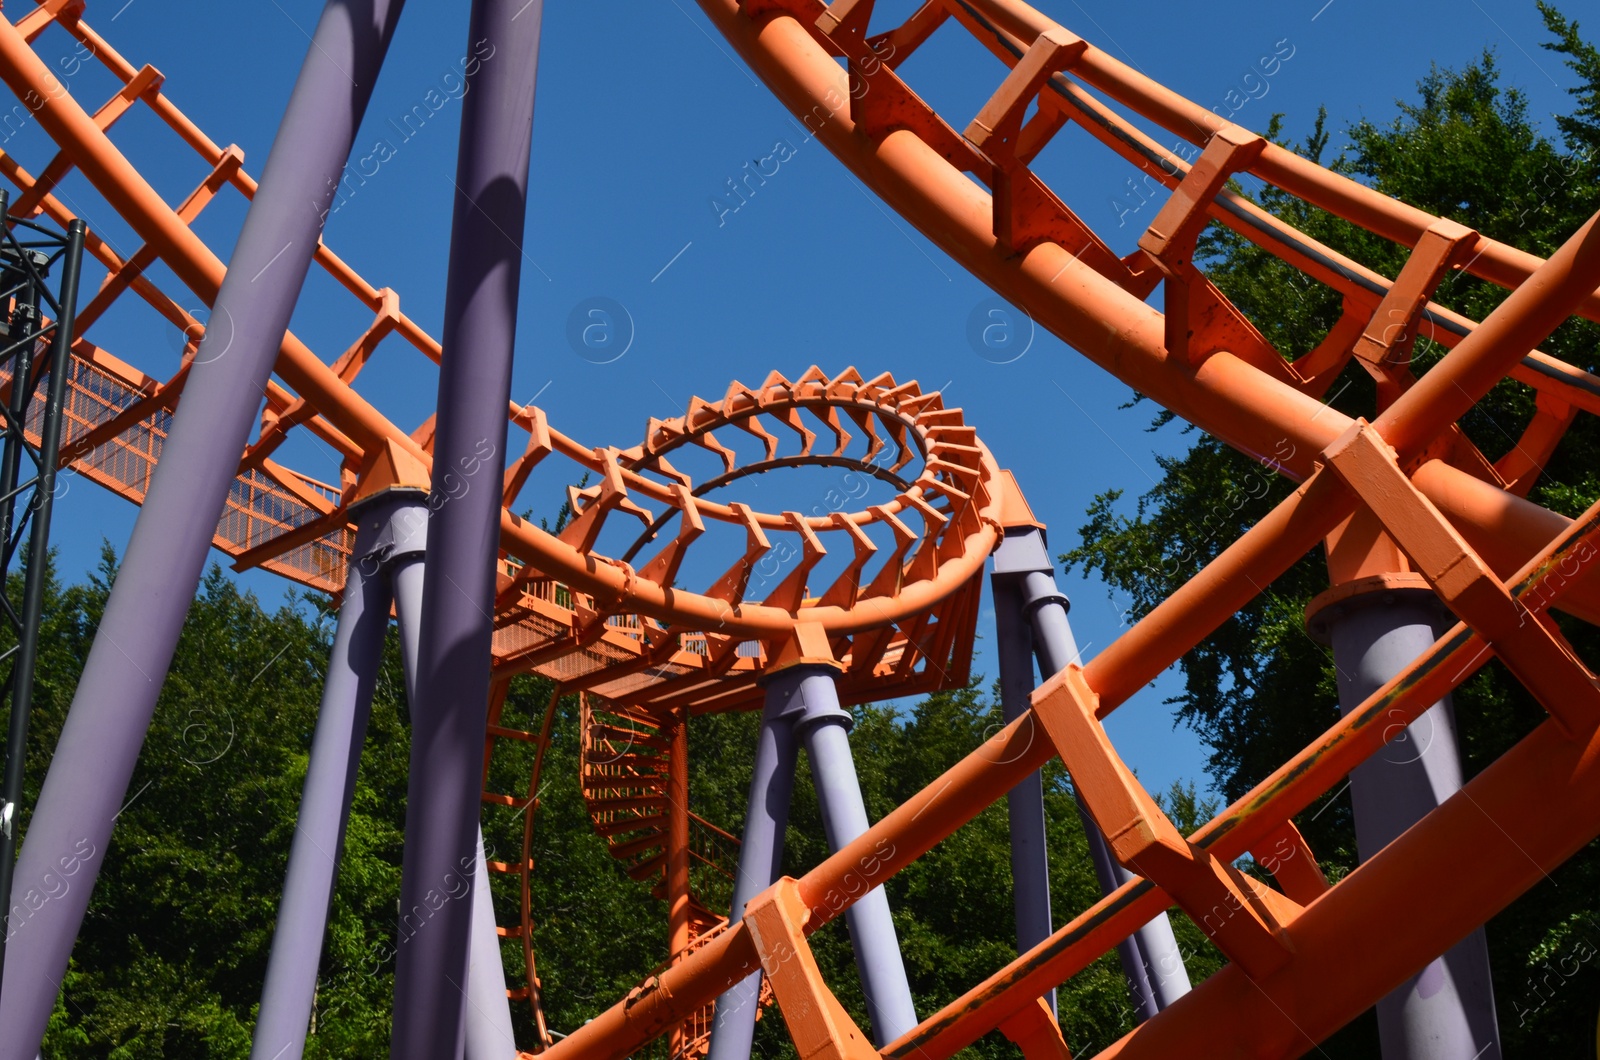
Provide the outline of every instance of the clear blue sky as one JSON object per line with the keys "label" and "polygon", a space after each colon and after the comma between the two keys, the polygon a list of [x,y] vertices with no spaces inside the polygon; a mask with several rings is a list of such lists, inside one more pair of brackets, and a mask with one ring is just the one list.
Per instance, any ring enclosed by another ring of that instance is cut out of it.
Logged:
{"label": "clear blue sky", "polygon": [[[590,444],[633,445],[649,416],[679,414],[691,393],[718,397],[732,378],[756,384],[774,367],[794,376],[811,364],[919,379],[961,406],[1001,462],[1014,470],[1058,551],[1073,544],[1093,495],[1117,487],[1133,497],[1154,483],[1157,456],[1187,448],[1177,429],[1145,434],[1152,408],[1119,410],[1130,390],[1042,332],[1014,362],[982,357],[968,341],[968,320],[989,292],[891,213],[804,133],[722,42],[691,0],[628,0],[619,4],[547,3],[514,397],[539,402],[562,430]],[[1539,44],[1545,37],[1532,0],[1392,3],[1346,0],[1217,5],[1041,0],[1045,12],[1140,70],[1205,105],[1218,104],[1261,55],[1294,53],[1236,120],[1259,131],[1280,110],[1293,137],[1304,135],[1319,105],[1327,104],[1335,133],[1356,118],[1387,119],[1433,62],[1458,67],[1493,47],[1509,83],[1525,88],[1545,130],[1574,78]],[[436,334],[440,323],[459,103],[451,102],[405,140],[392,124],[434,89],[446,94],[466,44],[466,0],[410,0],[358,144],[390,139],[395,153],[329,220],[326,241],[374,284],[398,289],[406,312]],[[165,74],[167,94],[219,143],[238,143],[252,172],[259,172],[321,5],[315,0],[178,4],[168,0],[91,0],[86,18],[136,65],[150,63]],[[1112,200],[1132,171],[1083,139],[1053,145],[1039,163],[1049,183],[1120,251],[1130,248],[1141,226],[1136,217],[1120,228]],[[1204,781],[1204,756],[1191,732],[1175,730],[1162,700],[1170,675],[1112,718],[1111,735],[1153,789],[1181,776]],[[951,26],[904,67],[906,77],[961,125],[996,87],[1003,70]],[[93,566],[102,534],[121,549],[136,509],[81,480],[57,509],[62,575],[75,578]],[[430,365],[396,346],[384,346],[362,389],[408,430],[431,410],[436,377]],[[173,202],[200,178],[196,159],[147,137],[159,124],[137,107],[115,138]],[[567,340],[568,318],[578,304],[598,296],[622,305],[633,323],[632,344],[619,360],[580,356]],[[294,328],[330,360],[364,324],[315,269]],[[171,374],[182,342],[159,321],[131,317],[90,337],[153,374]],[[1075,575],[1067,581],[1079,643],[1092,656],[1117,635],[1122,603]],[[744,163],[770,153],[781,139],[794,153],[740,211],[719,216],[712,199]],[[77,176],[65,185],[97,228],[121,243],[130,236]],[[209,213],[203,230],[224,254],[243,211],[236,200]],[[69,82],[93,110],[113,89],[91,69]],[[37,129],[8,144],[36,173],[42,165]],[[296,465],[336,482],[331,461],[303,448]],[[258,573],[245,581],[270,602],[282,595],[282,583]],[[45,55],[69,55],[71,42],[62,35],[41,40]],[[917,6],[909,0],[879,0],[885,20]],[[538,510],[555,510],[560,494],[526,498]],[[986,640],[976,668],[994,675]],[[1590,13],[1569,0],[1568,15]]]}

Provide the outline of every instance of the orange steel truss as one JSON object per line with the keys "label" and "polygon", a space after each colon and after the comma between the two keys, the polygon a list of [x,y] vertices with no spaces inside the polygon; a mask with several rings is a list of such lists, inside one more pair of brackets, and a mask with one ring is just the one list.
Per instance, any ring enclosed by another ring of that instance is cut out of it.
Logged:
{"label": "orange steel truss", "polygon": [[[809,130],[892,207],[985,283],[1128,385],[1300,483],[1294,494],[1096,657],[1047,681],[1024,716],[800,880],[780,880],[729,927],[711,895],[736,855],[734,838],[681,814],[683,728],[694,714],[754,706],[760,674],[797,661],[837,660],[846,701],[922,692],[965,682],[985,560],[1006,528],[1032,521],[1020,494],[957,411],[910,383],[814,370],[698,400],[629,449],[589,448],[556,431],[532,405],[507,410],[527,447],[505,471],[496,675],[536,672],[583,696],[583,793],[597,830],[634,877],[654,883],[674,911],[670,961],[609,1010],[562,1040],[528,1043],[552,1057],[625,1057],[664,1034],[675,1057],[704,1052],[707,1008],[724,989],[759,967],[803,1057],[947,1057],[996,1028],[1035,1058],[1069,1055],[1042,996],[1171,905],[1200,923],[1231,963],[1101,1056],[1298,1056],[1374,1003],[1600,833],[1600,687],[1550,618],[1549,609],[1600,622],[1600,504],[1571,521],[1524,497],[1577,412],[1600,412],[1600,387],[1591,375],[1534,348],[1572,314],[1600,322],[1600,237],[1593,219],[1545,261],[1337,176],[1161,87],[1017,0],[928,0],[900,26],[873,27],[874,0],[700,0],[706,15]],[[223,189],[254,193],[239,150],[212,143],[164,95],[160,73],[128,63],[82,21],[82,2],[53,0],[0,29],[0,78],[33,109],[60,153],[34,172],[0,153],[19,211],[72,219],[55,186],[76,168],[146,242],[127,259],[91,235],[104,280],[80,316],[65,457],[86,475],[139,502],[187,371],[153,379],[101,347],[94,324],[129,291],[193,338],[202,326],[144,272],[159,259],[202,302],[214,297],[225,266],[190,226]],[[1396,572],[1422,579],[1460,619],[1433,647],[1240,800],[1185,837],[1128,770],[1102,721],[1354,515],[1375,522],[1392,546],[1393,571],[1372,570],[1329,548],[1338,584]],[[823,980],[805,939],[1055,756],[1134,878],[883,1050],[872,1048]],[[431,421],[404,431],[359,394],[358,379],[390,335],[437,361],[439,344],[405,316],[394,291],[373,287],[322,246],[316,261],[373,316],[371,326],[330,359],[286,333],[258,439],[246,453],[215,544],[238,561],[337,592],[349,546],[348,505],[382,487],[429,484]],[[1291,820],[1489,659],[1500,658],[1551,717],[1407,833],[1330,887]],[[1226,226],[1343,296],[1343,317],[1315,351],[1286,360],[1194,265],[1195,240],[1208,223]],[[1173,192],[1129,256],[1117,256],[1029,166],[1069,121]],[[819,519],[703,497],[741,477],[802,464],[842,467],[892,482],[891,502]],[[934,32],[969,33],[997,58],[994,94],[976,115],[939,115],[896,72]],[[1245,172],[1412,250],[1398,277],[1382,277],[1295,230],[1226,187]],[[181,204],[163,202],[108,135],[134,104],[146,105],[212,172]],[[1455,423],[1504,378],[1537,391],[1537,410],[1512,454],[1491,463]],[[52,23],[84,42],[125,87],[91,112],[68,95],[28,45]],[[573,521],[551,534],[510,512],[532,469],[554,453],[597,484],[570,492]],[[1456,268],[1512,291],[1489,317],[1475,322],[1431,300],[1439,281]],[[719,557],[721,576],[697,591],[676,584],[709,519],[743,533],[744,552]],[[1321,399],[1353,357],[1379,381],[1373,420],[1350,420]],[[320,483],[273,459],[297,429],[340,454],[340,482]],[[781,535],[799,561],[763,600],[746,599],[752,569]],[[1235,859],[1289,841],[1298,854],[1272,887],[1235,870]],[[520,877],[524,989],[537,1010],[526,844],[520,864],[494,867]],[[1410,373],[1408,340],[1426,322],[1449,353],[1420,379]],[[697,484],[669,459],[687,445],[720,455],[724,474]],[[594,552],[604,525],[637,517],[641,543],[619,558]],[[1121,107],[1201,148],[1192,165],[1159,145],[1113,107]],[[550,733],[503,727],[493,704],[485,760],[506,740],[545,745]],[[743,464],[715,431],[754,434],[765,454]],[[846,569],[818,592],[807,581],[831,547]],[[535,807],[539,766],[525,796],[485,792],[485,801],[523,811]]]}

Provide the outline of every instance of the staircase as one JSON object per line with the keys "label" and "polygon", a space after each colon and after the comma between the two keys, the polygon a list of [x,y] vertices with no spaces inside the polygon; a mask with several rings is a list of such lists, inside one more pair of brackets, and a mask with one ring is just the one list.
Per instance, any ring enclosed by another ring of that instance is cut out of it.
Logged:
{"label": "staircase", "polygon": [[[586,692],[580,694],[580,770],[582,793],[595,830],[631,878],[651,885],[654,897],[666,900],[669,808],[667,791],[672,749],[662,719],[650,712]],[[739,839],[691,812],[689,816],[690,890],[689,953],[697,949],[728,926],[724,911],[730,907],[740,848]],[[694,1060],[707,1054],[713,1007],[707,1006],[684,1022],[669,1060]],[[771,1002],[770,992],[763,984],[762,1007]],[[655,975],[670,967],[670,960],[656,969]]]}

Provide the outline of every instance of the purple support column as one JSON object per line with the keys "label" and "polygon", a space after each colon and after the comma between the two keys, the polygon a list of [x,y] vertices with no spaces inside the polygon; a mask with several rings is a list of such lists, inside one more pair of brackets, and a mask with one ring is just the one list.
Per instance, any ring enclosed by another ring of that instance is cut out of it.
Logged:
{"label": "purple support column", "polygon": [[[16,928],[6,956],[5,995],[0,1001],[0,1060],[34,1060],[139,751],[280,343],[401,8],[401,0],[329,0],[316,30],[235,249],[148,495],[142,507],[55,752],[17,867],[17,894],[58,894]],[[81,866],[63,893],[57,872],[73,861]]]}
{"label": "purple support column", "polygon": [[[1382,1054],[1385,1060],[1498,1060],[1501,1052],[1486,940],[1481,926],[1377,1003]],[[1451,698],[1446,695],[1378,753],[1351,772],[1350,790],[1359,855],[1367,860],[1462,787]],[[1434,643],[1445,617],[1431,589],[1385,589],[1358,595],[1321,610],[1310,622],[1314,635],[1326,634],[1333,648],[1341,708],[1346,712],[1358,705]]]}
{"label": "purple support column", "polygon": [[[465,1060],[508,1060],[516,1055],[504,969],[488,881],[488,872],[480,828],[472,873],[472,915],[464,1041]],[[391,559],[391,573],[408,703],[415,704],[425,569],[424,554],[417,546]],[[416,509],[425,527],[426,509],[419,504]],[[420,532],[415,539],[418,546],[423,542]]]}
{"label": "purple support column", "polygon": [[452,878],[476,861],[482,748],[490,677],[492,620],[505,446],[542,4],[539,0],[473,0],[468,47],[490,47],[464,98],[444,318],[432,481],[436,501],[429,528],[402,881],[402,909],[429,912],[397,953],[392,1056],[398,1060],[446,1060],[463,1055],[472,902],[435,899]]}
{"label": "purple support column", "polygon": [[[389,494],[373,499],[355,512],[358,525],[310,753],[310,757],[253,1040],[252,1060],[297,1060],[303,1053],[330,907],[374,689],[388,627],[391,598],[386,563],[409,525],[425,529],[425,512],[419,497]],[[419,550],[424,543],[419,533],[414,546]]]}
{"label": "purple support column", "polygon": [[[741,919],[747,902],[772,885],[781,872],[784,833],[789,813],[798,750],[794,737],[791,698],[786,688],[769,684],[766,693],[742,838],[738,870],[729,917],[731,923]],[[749,1060],[752,1046],[761,973],[756,971],[724,992],[716,1002],[713,1031],[707,1060]]]}
{"label": "purple support column", "polygon": [[[852,717],[840,707],[834,683],[835,668],[825,664],[800,664],[778,671],[765,679],[766,693],[730,921],[739,920],[748,901],[768,888],[780,875],[783,843],[799,740],[806,745],[829,849],[836,851],[864,833],[869,825],[847,740]],[[846,912],[874,1041],[883,1046],[916,1026],[917,1020],[886,896],[881,886],[867,893]],[[748,1060],[752,1045],[761,973],[754,973],[725,992],[718,1000],[708,1060]]]}
{"label": "purple support column", "polygon": [[[1041,674],[1052,676],[1080,658],[1067,616],[1068,600],[1057,587],[1043,529],[1039,527],[1010,528],[995,559],[996,570],[1015,577],[1024,614],[1031,620],[1034,647]],[[1119,945],[1119,955],[1141,1021],[1188,992],[1191,986],[1167,915],[1163,911]],[[1112,856],[1103,835],[1080,803],[1078,809],[1083,821],[1090,852],[1102,890],[1107,894],[1133,877]]]}
{"label": "purple support column", "polygon": [[[1023,953],[1044,941],[1053,932],[1046,828],[1041,773],[1036,770],[1010,791],[1007,797],[1014,906],[1018,953]],[[1003,716],[1009,724],[1028,709],[1035,684],[1031,625],[1022,612],[1020,593],[1013,580],[997,571],[991,578]],[[1056,992],[1052,988],[1045,997],[1054,1012],[1056,1008]]]}
{"label": "purple support column", "polygon": [[513,1030],[502,956],[489,884],[484,843],[480,829],[477,837],[472,896],[472,915],[464,1041],[464,1060],[515,1060],[518,1054]]}
{"label": "purple support column", "polygon": [[[854,718],[840,707],[834,680],[836,669],[826,665],[798,665],[779,673],[772,681],[772,689],[787,689],[793,700],[799,700],[803,712],[794,718],[794,730],[806,747],[829,851],[836,852],[869,830],[868,819],[847,738]],[[913,1029],[918,1022],[886,893],[881,886],[870,890],[845,911],[868,1012],[873,1043],[883,1047]]]}

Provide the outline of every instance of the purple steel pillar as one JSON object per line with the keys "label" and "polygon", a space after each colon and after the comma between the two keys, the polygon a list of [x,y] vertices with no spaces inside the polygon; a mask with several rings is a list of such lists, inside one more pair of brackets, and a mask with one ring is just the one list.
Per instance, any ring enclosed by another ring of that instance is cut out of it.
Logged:
{"label": "purple steel pillar", "polygon": [[[480,828],[472,873],[472,915],[464,1041],[465,1060],[508,1060],[516,1054],[504,969],[488,881],[487,865]],[[391,569],[408,703],[415,704],[425,567],[424,554],[413,548],[395,557]],[[417,511],[425,522],[427,511],[418,505]],[[450,900],[461,900],[459,893]],[[402,944],[408,936],[401,934]]]}
{"label": "purple steel pillar", "polygon": [[[867,831],[869,823],[847,738],[854,718],[839,705],[832,666],[803,664],[782,671],[773,678],[770,688],[799,701],[803,711],[793,721],[796,735],[805,743],[829,850],[835,853]],[[851,940],[867,1006],[872,1038],[880,1046],[887,1045],[917,1026],[917,1018],[886,893],[881,886],[872,889],[846,910]]]}
{"label": "purple steel pillar", "polygon": [[387,564],[398,550],[420,552],[424,544],[425,512],[418,495],[386,493],[364,503],[354,514],[358,525],[315,731],[253,1039],[252,1060],[298,1060],[304,1050],[328,916],[376,680],[389,621],[391,597]]}
{"label": "purple steel pillar", "polygon": [[491,46],[464,97],[444,317],[432,483],[437,504],[431,518],[423,600],[402,881],[402,909],[429,913],[397,953],[392,1056],[398,1060],[449,1060],[463,1054],[472,905],[456,899],[434,904],[439,889],[476,860],[481,764],[490,673],[498,534],[516,317],[542,0],[473,0],[468,47]]}
{"label": "purple steel pillar", "polygon": [[26,838],[16,872],[18,893],[59,891],[46,880],[74,859],[83,866],[66,891],[16,928],[6,959],[5,991],[0,1003],[0,1060],[34,1060],[104,853],[220,516],[319,234],[400,12],[403,0],[330,0],[322,15],[234,251],[170,433],[91,649]]}
{"label": "purple steel pillar", "polygon": [[[790,696],[771,683],[766,692],[741,843],[740,858],[729,917],[731,923],[741,919],[747,902],[770,886],[781,873],[784,834],[790,806],[798,751],[793,732]],[[724,992],[716,1002],[708,1060],[748,1060],[751,1053],[761,977],[757,971]]]}
{"label": "purple steel pillar", "polygon": [[[865,832],[869,825],[847,740],[852,717],[840,707],[834,683],[835,666],[805,663],[779,670],[765,679],[766,695],[730,921],[738,921],[748,901],[769,887],[780,876],[784,833],[799,739],[806,745],[829,849],[836,851]],[[917,1020],[886,896],[881,886],[867,893],[846,912],[874,1041],[883,1046],[916,1026]],[[750,1056],[761,973],[754,973],[719,997],[708,1060],[746,1060]]]}
{"label": "purple steel pillar", "polygon": [[511,1019],[510,1005],[490,889],[484,843],[480,829],[477,837],[472,894],[472,915],[464,1041],[465,1060],[514,1060],[518,1054]]}
{"label": "purple steel pillar", "polygon": [[[1481,926],[1377,1003],[1381,1049],[1385,1060],[1445,1060],[1453,1057],[1498,1060],[1501,1051],[1485,934]],[[1452,702],[1447,695],[1411,724],[1402,735],[1350,773],[1350,790],[1359,855],[1365,861],[1461,788],[1462,783]],[[1434,643],[1444,615],[1431,589],[1389,587],[1349,597],[1312,615],[1312,634],[1331,640],[1342,710],[1358,705]]]}
{"label": "purple steel pillar", "polygon": [[[1046,829],[1041,773],[1034,771],[1007,794],[1015,921],[1019,954],[1046,940],[1053,931]],[[1031,626],[1022,611],[1019,588],[997,568],[1001,558],[996,556],[997,569],[990,579],[994,605],[1003,715],[1008,724],[1027,710],[1035,683]],[[1045,996],[1053,1011],[1056,1007],[1056,992],[1052,989]]]}
{"label": "purple steel pillar", "polygon": [[[1053,675],[1080,658],[1067,616],[1068,601],[1056,584],[1043,529],[1039,527],[1010,527],[995,558],[996,571],[1014,576],[1024,614],[1031,620],[1034,648],[1042,674]],[[1163,911],[1119,945],[1119,955],[1141,1020],[1147,1018],[1188,992],[1191,986],[1167,915]],[[1096,874],[1103,891],[1108,894],[1132,877],[1111,855],[1103,835],[1080,803],[1079,808]]]}

